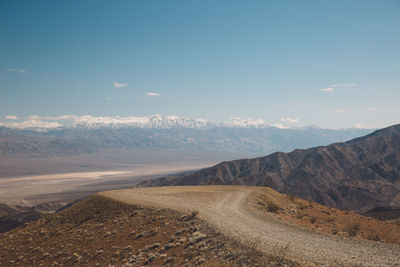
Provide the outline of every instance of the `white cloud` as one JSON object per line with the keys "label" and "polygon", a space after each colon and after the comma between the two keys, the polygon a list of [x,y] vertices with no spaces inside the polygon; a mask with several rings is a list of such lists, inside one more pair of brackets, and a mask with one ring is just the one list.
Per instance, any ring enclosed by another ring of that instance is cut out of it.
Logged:
{"label": "white cloud", "polygon": [[373,129],[378,127],[374,127],[367,125],[359,123],[358,123],[354,125],[354,128],[361,129]]}
{"label": "white cloud", "polygon": [[327,92],[331,93],[335,91],[336,90],[332,87],[328,87],[330,88],[324,88],[320,90],[326,92]]}
{"label": "white cloud", "polygon": [[50,122],[39,120],[25,120],[25,121],[9,123],[4,123],[3,125],[9,128],[22,129],[38,128],[45,129],[50,129],[57,128],[63,125],[57,122]]}
{"label": "white cloud", "polygon": [[113,86],[114,88],[125,87],[129,85],[127,84],[115,82],[113,82]]}
{"label": "white cloud", "polygon": [[342,83],[340,84],[332,84],[330,87],[321,89],[321,91],[332,93],[335,91],[335,88],[353,87],[357,86],[357,84],[353,83]]}
{"label": "white cloud", "polygon": [[65,115],[54,117],[51,119],[58,120],[75,120],[80,118],[80,116],[69,114],[67,115]]}
{"label": "white cloud", "polygon": [[354,87],[358,85],[354,83],[344,83],[342,84],[334,84],[330,86],[332,87]]}
{"label": "white cloud", "polygon": [[231,122],[230,120],[227,124],[230,126],[243,127],[252,126],[259,127],[268,126],[268,124],[262,119],[254,119],[250,118],[246,119],[242,119],[239,117],[230,117]]}
{"label": "white cloud", "polygon": [[32,115],[27,118],[30,120],[46,120],[55,121],[72,120],[76,120],[80,118],[80,116],[69,114],[70,115],[52,116],[46,116]]}
{"label": "white cloud", "polygon": [[282,118],[280,119],[284,122],[293,123],[298,123],[299,121],[299,119],[288,117],[284,118]]}
{"label": "white cloud", "polygon": [[16,72],[24,74],[29,74],[31,73],[24,69],[13,68],[9,68],[8,70],[7,68],[7,71],[12,72]]}
{"label": "white cloud", "polygon": [[40,118],[40,116],[36,115],[32,115],[28,117],[30,120],[39,120]]}
{"label": "white cloud", "polygon": [[109,97],[106,97],[105,100],[107,101],[111,101],[113,99]]}
{"label": "white cloud", "polygon": [[283,125],[279,123],[275,124],[271,124],[271,126],[281,129],[289,129],[290,127]]}
{"label": "white cloud", "polygon": [[17,116],[13,115],[8,115],[4,117],[8,120],[16,120],[19,118]]}
{"label": "white cloud", "polygon": [[148,92],[144,94],[147,96],[160,96],[160,94],[155,92]]}
{"label": "white cloud", "polygon": [[367,110],[370,111],[375,111],[378,109],[374,107],[368,107]]}
{"label": "white cloud", "polygon": [[269,123],[262,119],[254,119],[250,118],[246,119],[242,119],[239,117],[229,117],[230,121],[224,124],[225,125],[232,127],[250,127],[248,126],[255,127],[274,127],[282,129],[287,129],[291,128],[290,124],[297,123],[301,122],[300,121],[299,119],[288,117],[280,119],[287,125],[285,125],[281,123]]}

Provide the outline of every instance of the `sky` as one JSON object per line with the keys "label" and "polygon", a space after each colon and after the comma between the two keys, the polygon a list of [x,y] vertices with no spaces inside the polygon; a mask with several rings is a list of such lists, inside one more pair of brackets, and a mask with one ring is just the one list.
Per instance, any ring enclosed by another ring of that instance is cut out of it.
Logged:
{"label": "sky", "polygon": [[155,114],[172,115],[223,122],[234,118],[261,119],[272,124],[283,123],[295,126],[317,125],[330,128],[351,127],[384,127],[400,122],[400,0],[383,0],[292,1],[286,0],[264,1],[206,0],[156,1],[152,0],[140,1],[40,1],[0,0],[0,121],[23,119],[33,115],[44,116],[82,115],[101,116],[147,116]]}

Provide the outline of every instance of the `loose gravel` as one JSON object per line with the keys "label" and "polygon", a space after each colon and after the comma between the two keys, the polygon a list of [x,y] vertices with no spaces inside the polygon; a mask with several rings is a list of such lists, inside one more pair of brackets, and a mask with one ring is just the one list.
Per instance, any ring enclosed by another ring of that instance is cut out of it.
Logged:
{"label": "loose gravel", "polygon": [[371,241],[359,240],[333,236],[313,231],[284,222],[272,216],[259,212],[250,205],[250,199],[259,193],[262,187],[233,186],[183,186],[175,187],[138,188],[102,192],[101,195],[130,204],[138,204],[171,209],[187,212],[198,211],[200,218],[205,220],[226,235],[252,246],[261,251],[283,256],[291,260],[301,262],[305,265],[332,266],[400,266],[400,246]]}

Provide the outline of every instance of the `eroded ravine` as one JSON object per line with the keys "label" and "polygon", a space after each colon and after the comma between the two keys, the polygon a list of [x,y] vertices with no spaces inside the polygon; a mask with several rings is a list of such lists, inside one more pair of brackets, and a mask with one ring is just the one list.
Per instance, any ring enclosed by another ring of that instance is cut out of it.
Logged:
{"label": "eroded ravine", "polygon": [[263,188],[257,187],[233,186],[197,186],[195,187],[171,187],[143,188],[108,191],[99,194],[130,204],[140,204],[189,212],[195,210],[199,212],[199,216],[225,234],[246,243],[254,246],[259,250],[276,253],[287,247],[285,252],[288,257],[298,261],[314,263],[320,265],[347,265],[384,266],[400,266],[400,246],[346,238],[339,238],[316,232],[285,223],[265,214],[260,214],[249,205],[248,198]]}

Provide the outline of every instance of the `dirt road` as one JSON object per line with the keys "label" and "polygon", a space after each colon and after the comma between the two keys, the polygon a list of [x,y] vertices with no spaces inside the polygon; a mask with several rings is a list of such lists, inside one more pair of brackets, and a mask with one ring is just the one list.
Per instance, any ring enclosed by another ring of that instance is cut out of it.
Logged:
{"label": "dirt road", "polygon": [[379,266],[400,266],[400,245],[390,245],[377,242],[367,241],[336,237],[316,232],[288,224],[266,214],[259,212],[250,203],[251,198],[255,198],[263,187],[227,186],[199,186],[197,187],[168,187],[128,189],[102,192],[101,195],[130,204],[139,204],[149,206],[173,209],[188,212],[195,210],[199,212],[199,217],[205,220],[225,234],[269,253],[286,253],[288,258],[302,262],[328,266],[346,265]]}

